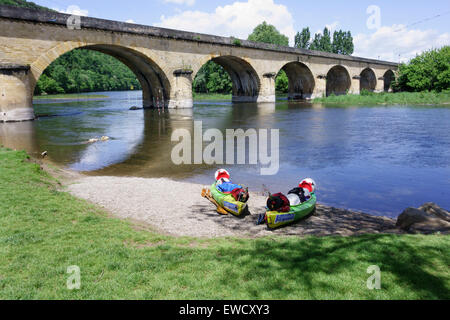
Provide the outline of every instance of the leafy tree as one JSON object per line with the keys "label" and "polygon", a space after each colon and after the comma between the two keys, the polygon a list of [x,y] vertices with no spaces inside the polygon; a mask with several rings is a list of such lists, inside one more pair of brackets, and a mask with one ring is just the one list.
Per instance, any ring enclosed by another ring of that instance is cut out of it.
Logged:
{"label": "leafy tree", "polygon": [[396,91],[408,91],[412,92],[429,91],[435,91],[439,92],[449,90],[450,86],[450,46],[445,46],[440,49],[435,49],[427,51],[417,56],[408,63],[400,65],[397,79],[394,83],[393,86]]}
{"label": "leafy tree", "polygon": [[12,6],[25,8],[36,9],[51,11],[55,11],[48,8],[41,6],[38,5],[33,2],[29,2],[24,0],[0,0],[0,5],[7,5]]}
{"label": "leafy tree", "polygon": [[262,24],[258,25],[248,37],[249,41],[266,43],[273,44],[281,46],[289,46],[289,38],[278,31],[275,26],[267,24],[268,23],[264,21]]}
{"label": "leafy tree", "polygon": [[321,51],[328,52],[332,52],[332,48],[331,31],[326,27],[325,27],[322,35],[320,38],[320,47]]}
{"label": "leafy tree", "polygon": [[193,85],[193,90],[198,93],[217,93],[228,94],[232,92],[232,82],[229,74],[225,71],[223,67],[217,64],[212,61],[208,61],[198,72],[194,80]]}
{"label": "leafy tree", "polygon": [[298,31],[295,37],[295,47],[298,48],[309,49],[310,45],[311,34],[308,26],[307,28],[303,28],[300,34]]}
{"label": "leafy tree", "polygon": [[310,45],[310,50],[323,51],[321,46],[322,42],[321,37],[322,39],[322,34],[318,33],[316,33],[313,40],[312,41]]}
{"label": "leafy tree", "polygon": [[126,66],[116,59],[110,56],[96,51],[81,49],[76,49],[63,55],[53,62],[44,72],[40,78],[36,86],[35,94],[73,93],[99,91],[128,90],[132,88],[137,89],[141,89],[140,84],[133,72]]}
{"label": "leafy tree", "polygon": [[351,55],[354,51],[353,37],[352,36],[350,31],[346,32],[345,32],[341,30],[333,32],[333,35],[332,52],[338,54]]}

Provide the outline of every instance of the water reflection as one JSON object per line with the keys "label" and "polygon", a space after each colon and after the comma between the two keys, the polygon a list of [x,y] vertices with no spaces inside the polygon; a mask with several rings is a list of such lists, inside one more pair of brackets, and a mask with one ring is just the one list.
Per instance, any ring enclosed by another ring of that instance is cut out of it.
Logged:
{"label": "water reflection", "polygon": [[31,156],[37,156],[40,152],[37,138],[35,122],[19,122],[17,123],[0,123],[0,144],[8,148],[20,150],[27,150]]}

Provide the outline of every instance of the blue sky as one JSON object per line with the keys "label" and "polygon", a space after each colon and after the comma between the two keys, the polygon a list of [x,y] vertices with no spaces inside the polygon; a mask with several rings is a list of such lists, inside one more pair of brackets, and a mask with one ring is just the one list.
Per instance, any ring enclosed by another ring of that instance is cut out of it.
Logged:
{"label": "blue sky", "polygon": [[[355,55],[394,61],[404,61],[427,49],[444,45],[450,45],[450,0],[409,1],[399,0],[394,1],[380,0],[338,1],[324,0],[320,1],[262,0],[215,1],[211,0],[132,0],[119,2],[107,0],[34,0],[38,4],[70,13],[74,13],[107,19],[117,20],[205,33],[246,38],[256,25],[265,20],[274,25],[283,33],[288,35],[292,45],[295,33],[308,25],[313,33],[317,32],[328,26],[333,29],[351,30],[355,39]],[[371,5],[376,7],[369,12],[366,11]]]}

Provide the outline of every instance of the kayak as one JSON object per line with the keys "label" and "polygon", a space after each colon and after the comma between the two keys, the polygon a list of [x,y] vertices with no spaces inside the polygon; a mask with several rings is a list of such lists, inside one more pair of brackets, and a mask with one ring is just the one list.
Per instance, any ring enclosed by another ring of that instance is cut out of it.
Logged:
{"label": "kayak", "polygon": [[300,220],[304,218],[313,212],[316,206],[317,199],[315,193],[311,193],[311,199],[299,205],[295,206],[291,206],[291,210],[288,212],[281,212],[271,211],[267,211],[264,218],[270,228],[275,228],[289,224]]}
{"label": "kayak", "polygon": [[235,200],[233,196],[230,194],[226,194],[221,192],[216,188],[216,184],[214,183],[211,187],[211,194],[215,201],[224,209],[228,212],[236,216],[239,216],[246,212],[247,207],[247,203],[240,202]]}

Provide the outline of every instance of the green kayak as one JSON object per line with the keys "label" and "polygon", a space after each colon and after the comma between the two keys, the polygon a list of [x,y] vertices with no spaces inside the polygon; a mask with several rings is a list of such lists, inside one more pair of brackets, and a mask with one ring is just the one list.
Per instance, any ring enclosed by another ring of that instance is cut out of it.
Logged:
{"label": "green kayak", "polygon": [[300,220],[311,214],[314,210],[316,206],[317,199],[315,193],[311,193],[311,199],[299,205],[295,206],[291,206],[291,210],[288,212],[280,212],[270,211],[266,212],[265,216],[265,220],[269,228],[275,228],[295,222]]}

